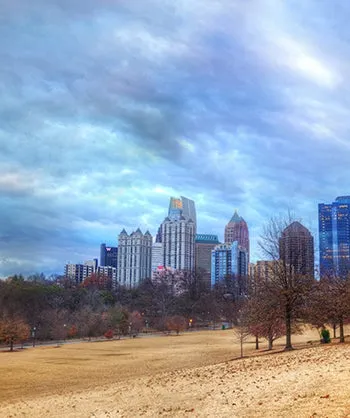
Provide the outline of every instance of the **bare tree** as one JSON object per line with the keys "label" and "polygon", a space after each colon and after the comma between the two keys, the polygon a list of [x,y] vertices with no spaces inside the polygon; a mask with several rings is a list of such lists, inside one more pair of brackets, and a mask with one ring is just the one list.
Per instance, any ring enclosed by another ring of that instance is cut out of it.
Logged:
{"label": "bare tree", "polygon": [[244,355],[243,348],[244,343],[246,340],[251,334],[249,327],[248,316],[247,307],[243,302],[240,308],[237,313],[237,324],[234,328],[233,330],[236,337],[239,341],[240,345],[240,356],[242,359]]}
{"label": "bare tree", "polygon": [[290,213],[287,217],[273,218],[270,221],[265,227],[259,243],[260,248],[265,258],[270,261],[267,268],[269,269],[268,278],[269,285],[274,292],[283,310],[286,334],[286,341],[285,350],[289,350],[293,349],[291,338],[294,324],[298,318],[298,313],[305,302],[305,299],[314,282],[313,271],[306,263],[305,258],[305,248],[300,245],[296,245],[291,248],[284,248],[281,245],[281,238],[286,228],[297,224],[303,228],[300,223],[295,222]]}
{"label": "bare tree", "polygon": [[270,351],[273,347],[273,342],[284,335],[286,330],[284,318],[284,312],[280,302],[279,293],[268,283],[260,283],[255,287],[254,292],[249,298],[247,305],[247,319],[250,331],[253,335],[265,338],[268,342],[268,348]]}

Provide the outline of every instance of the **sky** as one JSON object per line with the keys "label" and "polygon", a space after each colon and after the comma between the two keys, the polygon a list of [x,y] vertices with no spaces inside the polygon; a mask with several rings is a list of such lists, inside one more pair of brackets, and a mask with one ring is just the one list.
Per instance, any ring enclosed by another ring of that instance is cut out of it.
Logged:
{"label": "sky", "polygon": [[350,103],[350,30],[348,22],[350,2],[345,0],[0,0],[0,277],[18,273],[62,273],[65,262],[78,263],[98,256],[101,241],[114,246],[121,230],[149,229],[153,236],[166,215],[170,196],[183,195],[196,201],[199,233],[217,233],[222,240],[225,226],[236,208],[247,222],[250,230],[252,261],[261,258],[257,242],[263,226],[272,215],[283,214],[290,210],[317,236],[317,203],[334,201],[336,196],[350,194],[350,143],[349,139]]}

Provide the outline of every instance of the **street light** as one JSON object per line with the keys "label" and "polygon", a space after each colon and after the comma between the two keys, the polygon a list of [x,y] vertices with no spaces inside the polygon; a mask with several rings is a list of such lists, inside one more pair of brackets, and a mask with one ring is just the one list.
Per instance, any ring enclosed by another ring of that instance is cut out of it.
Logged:
{"label": "street light", "polygon": [[65,324],[63,325],[64,329],[64,343],[66,340],[66,330],[67,324]]}

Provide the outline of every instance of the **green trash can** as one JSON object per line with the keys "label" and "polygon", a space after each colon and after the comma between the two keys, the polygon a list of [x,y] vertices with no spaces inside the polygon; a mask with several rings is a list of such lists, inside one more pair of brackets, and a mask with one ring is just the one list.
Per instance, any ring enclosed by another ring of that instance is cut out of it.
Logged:
{"label": "green trash can", "polygon": [[222,330],[225,330],[226,329],[224,323],[222,326]]}

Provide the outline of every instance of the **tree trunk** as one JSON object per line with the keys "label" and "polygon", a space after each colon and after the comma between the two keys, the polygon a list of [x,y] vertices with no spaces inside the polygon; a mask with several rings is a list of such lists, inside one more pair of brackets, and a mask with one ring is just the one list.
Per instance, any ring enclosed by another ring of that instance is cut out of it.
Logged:
{"label": "tree trunk", "polygon": [[268,350],[272,350],[273,346],[273,337],[269,336],[268,341]]}
{"label": "tree trunk", "polygon": [[10,351],[13,352],[13,348],[14,342],[13,344],[13,340],[11,337],[10,344]]}
{"label": "tree trunk", "polygon": [[241,358],[243,358],[243,338],[241,338]]}
{"label": "tree trunk", "polygon": [[339,321],[340,334],[340,338],[339,342],[342,343],[346,342],[345,341],[344,334],[344,328],[343,319],[342,317]]}
{"label": "tree trunk", "polygon": [[255,349],[258,350],[259,348],[259,339],[258,335],[256,335],[255,340]]}
{"label": "tree trunk", "polygon": [[286,327],[286,344],[285,349],[286,351],[293,350],[291,339],[292,330],[291,321],[292,323],[291,313],[291,309],[288,303],[286,306],[286,315],[285,319]]}
{"label": "tree trunk", "polygon": [[336,323],[333,323],[333,337],[335,340],[336,336]]}

